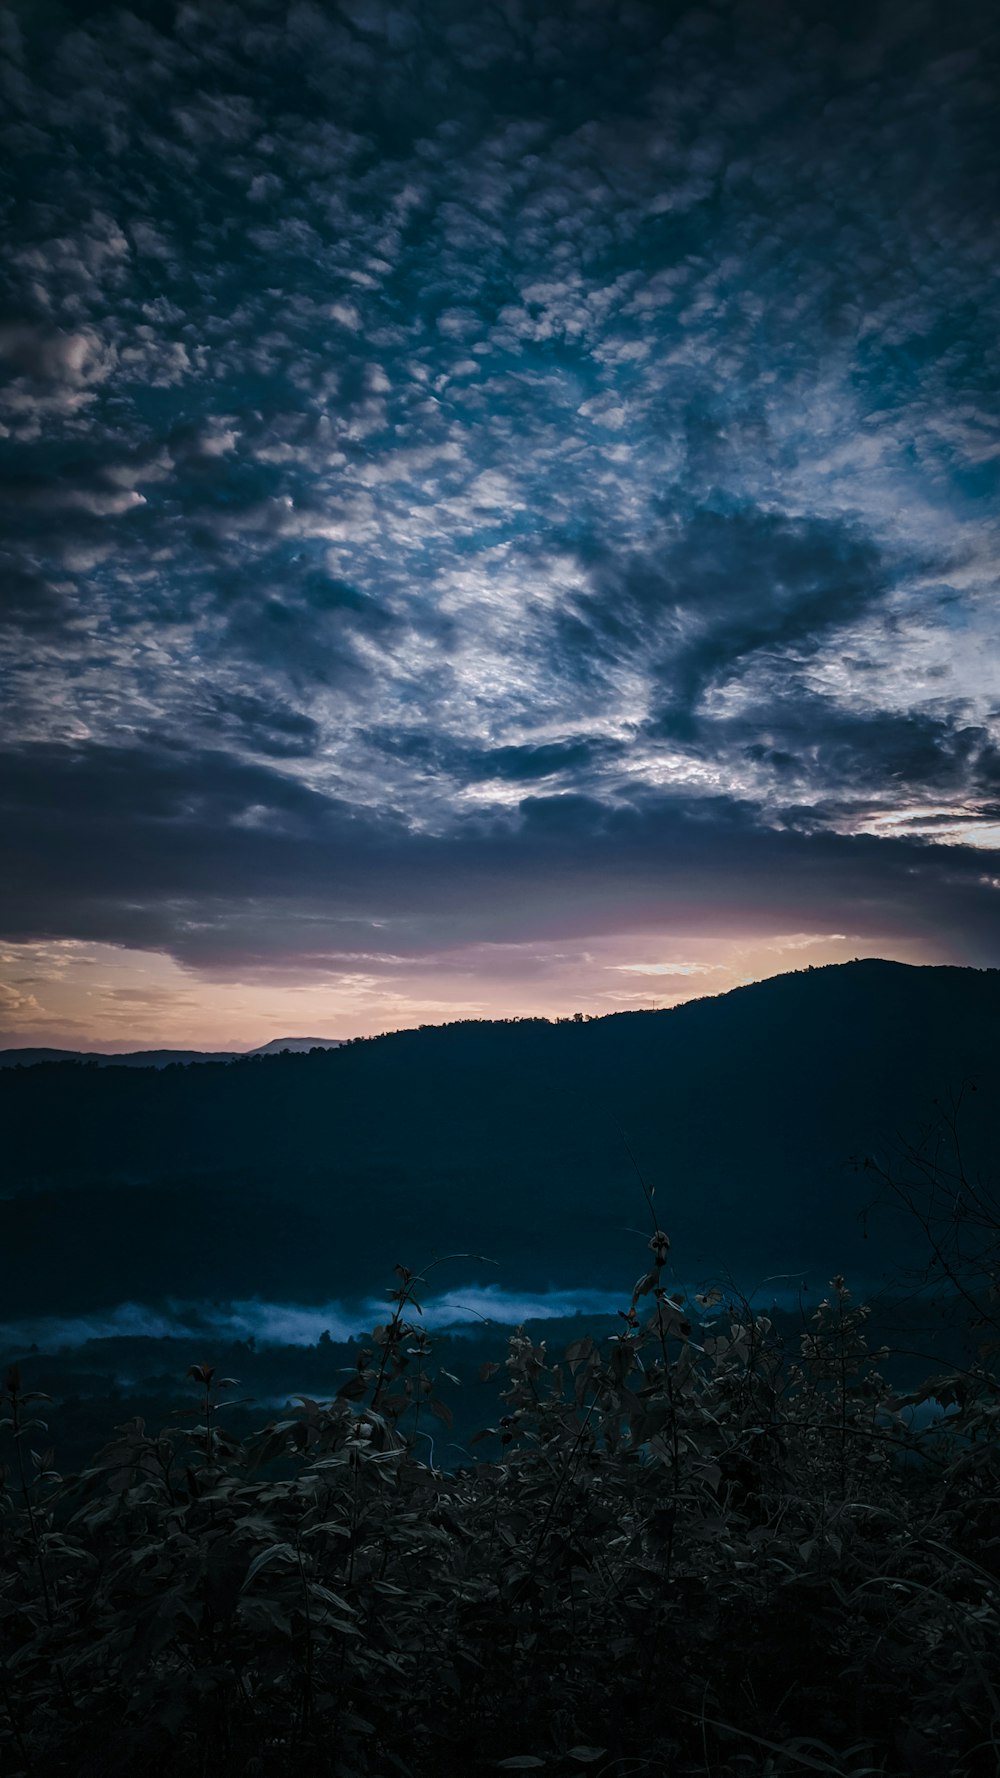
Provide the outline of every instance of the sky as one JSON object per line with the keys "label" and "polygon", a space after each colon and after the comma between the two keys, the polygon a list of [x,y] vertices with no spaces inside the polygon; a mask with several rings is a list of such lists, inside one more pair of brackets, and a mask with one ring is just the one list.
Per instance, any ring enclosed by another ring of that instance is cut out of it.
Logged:
{"label": "sky", "polygon": [[251,1047],[281,1033],[339,1037],[458,1017],[607,1012],[676,1002],[793,968],[863,956],[1000,966],[1000,716],[997,581],[1000,341],[997,19],[989,0],[660,4],[607,0],[349,0],[110,6],[11,0],[0,15],[0,542],[0,1045]]}

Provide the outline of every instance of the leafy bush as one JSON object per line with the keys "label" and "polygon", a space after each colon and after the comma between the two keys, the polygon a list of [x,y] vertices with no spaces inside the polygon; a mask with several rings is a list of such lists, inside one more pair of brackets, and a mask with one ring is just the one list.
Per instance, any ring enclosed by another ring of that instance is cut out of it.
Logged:
{"label": "leafy bush", "polygon": [[[364,1778],[528,1770],[705,1778],[812,1773],[973,1778],[998,1770],[1000,1704],[995,1676],[1000,1575],[999,1385],[985,1364],[895,1396],[865,1338],[866,1313],[838,1277],[791,1353],[765,1317],[714,1292],[685,1301],[661,1283],[670,1243],[658,1228],[617,1335],[575,1340],[558,1358],[518,1329],[495,1364],[497,1416],[463,1466],[449,1473],[427,1462],[426,1427],[451,1415],[416,1301],[426,1276],[398,1268],[389,1320],[366,1337],[354,1371],[331,1402],[299,1398],[296,1410],[244,1442],[228,1435],[221,1412],[235,1383],[206,1364],[191,1367],[198,1407],[185,1426],[151,1432],[136,1418],[77,1477],[58,1476],[37,1397],[9,1372],[2,1424],[11,1450],[0,1513],[0,1765],[13,1777],[312,1773]],[[919,1432],[908,1423],[911,1408],[933,1398],[943,1410]]]}

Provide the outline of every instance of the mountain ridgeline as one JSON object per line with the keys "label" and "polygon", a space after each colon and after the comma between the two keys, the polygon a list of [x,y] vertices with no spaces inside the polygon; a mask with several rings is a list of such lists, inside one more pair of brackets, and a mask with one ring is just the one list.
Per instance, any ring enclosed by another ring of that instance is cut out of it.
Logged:
{"label": "mountain ridgeline", "polygon": [[[899,1137],[912,1138],[971,1079],[961,1116],[968,1163],[988,1171],[1000,1145],[1000,972],[867,961],[786,975],[667,1011],[616,1014],[583,1022],[531,1020],[465,1022],[350,1042],[334,1050],[156,1069],[56,1063],[0,1071],[4,1236],[0,1283],[4,1318],[175,1296],[318,1302],[382,1289],[396,1260],[418,1267],[434,1253],[488,1254],[499,1265],[482,1276],[510,1288],[626,1287],[635,1271],[636,1234],[649,1220],[633,1159],[656,1192],[657,1217],[671,1234],[678,1281],[732,1274],[744,1287],[767,1275],[795,1273],[821,1289],[834,1269],[871,1286],[919,1239],[884,1208],[862,1217],[875,1186],[850,1160],[874,1151],[887,1160]],[[477,1274],[470,1261],[457,1269],[463,1280]]]}
{"label": "mountain ridgeline", "polygon": [[68,1050],[38,1047],[0,1049],[0,1069],[33,1066],[48,1062],[76,1061],[105,1067],[161,1068],[176,1065],[237,1060],[247,1055],[252,1056],[307,1052],[313,1048],[330,1049],[339,1047],[341,1040],[332,1039],[291,1037],[275,1039],[249,1052],[159,1049],[131,1051],[124,1053]]}

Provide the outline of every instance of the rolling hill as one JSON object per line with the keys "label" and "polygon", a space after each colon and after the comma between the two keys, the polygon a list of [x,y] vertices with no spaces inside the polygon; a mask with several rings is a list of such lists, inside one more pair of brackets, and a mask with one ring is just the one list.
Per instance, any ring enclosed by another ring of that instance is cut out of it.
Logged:
{"label": "rolling hill", "polygon": [[0,1049],[0,1069],[32,1067],[51,1062],[68,1062],[106,1067],[158,1068],[204,1062],[226,1062],[234,1059],[242,1052],[230,1051],[207,1052],[194,1050],[159,1049],[109,1053],[38,1047]]}
{"label": "rolling hill", "polygon": [[107,1067],[160,1068],[197,1063],[233,1061],[245,1055],[268,1055],[286,1053],[306,1053],[314,1048],[329,1049],[340,1047],[342,1040],[311,1037],[284,1037],[272,1040],[248,1052],[231,1050],[215,1051],[160,1049],[105,1053],[38,1047],[0,1049],[0,1068],[29,1067],[48,1062],[75,1062]]}
{"label": "rolling hill", "polygon": [[666,1011],[619,1014],[588,1021],[479,1021],[405,1031],[328,1050],[170,1068],[85,1068],[62,1062],[0,1073],[4,1226],[0,1287],[7,1317],[174,1296],[249,1297],[312,1303],[383,1287],[396,1260],[418,1265],[434,1251],[489,1254],[508,1287],[630,1284],[647,1211],[628,1150],[656,1188],[658,1215],[671,1234],[677,1275],[684,1283],[729,1269],[742,1283],[787,1271],[822,1285],[835,1269],[876,1282],[913,1235],[881,1212],[862,1224],[871,1178],[851,1170],[850,1156],[891,1147],[899,1132],[913,1135],[970,1076],[980,1086],[962,1115],[969,1156],[988,1168],[1000,1133],[1000,971],[913,967],[870,960],[792,974]]}

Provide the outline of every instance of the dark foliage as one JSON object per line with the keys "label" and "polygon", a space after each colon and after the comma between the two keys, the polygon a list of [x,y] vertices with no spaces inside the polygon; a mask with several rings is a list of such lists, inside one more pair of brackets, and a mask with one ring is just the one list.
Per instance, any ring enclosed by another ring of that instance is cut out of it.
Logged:
{"label": "dark foliage", "polygon": [[[531,1770],[735,1778],[741,1774],[986,1778],[998,1769],[1000,1709],[995,1680],[1000,1574],[1000,1392],[987,1346],[974,1366],[900,1398],[883,1378],[865,1337],[867,1316],[838,1277],[790,1351],[766,1318],[708,1295],[685,1302],[662,1285],[668,1241],[658,1229],[616,1335],[574,1340],[559,1359],[519,1329],[496,1365],[498,1414],[462,1467],[449,1473],[423,1460],[427,1427],[449,1427],[448,1381],[419,1322],[420,1277],[399,1267],[389,1320],[372,1331],[333,1401],[308,1400],[251,1438],[235,1440],[220,1413],[238,1386],[204,1363],[190,1369],[197,1405],[181,1429],[151,1431],[131,1420],[78,1477],[57,1475],[41,1401],[10,1371],[3,1424],[10,1454],[0,1526],[0,1761],[13,1778],[316,1773],[351,1778]],[[918,1433],[907,1420],[912,1406],[933,1398],[944,1410]]]}

